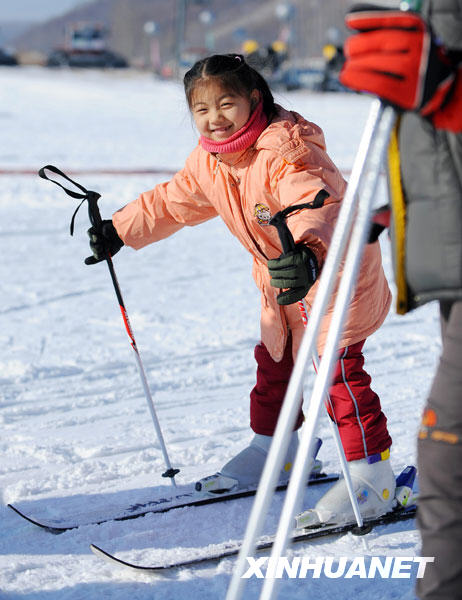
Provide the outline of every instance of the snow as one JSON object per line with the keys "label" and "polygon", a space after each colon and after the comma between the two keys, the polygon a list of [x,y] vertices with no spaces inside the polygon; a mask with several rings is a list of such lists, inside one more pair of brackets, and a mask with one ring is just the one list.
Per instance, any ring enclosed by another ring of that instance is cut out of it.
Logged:
{"label": "snow", "polygon": [[[0,600],[161,599],[224,599],[234,559],[154,576],[137,575],[104,563],[89,551],[91,541],[124,559],[147,563],[194,556],[215,545],[242,537],[252,500],[177,511],[130,521],[83,527],[55,537],[24,522],[5,506],[9,502],[36,516],[55,518],[134,503],[170,493],[172,488],[161,475],[165,468],[106,265],[86,266],[88,218],[84,209],[77,215],[75,237],[69,237],[69,223],[77,202],[38,177],[0,174],[0,279],[1,283],[0,330],[0,492]],[[259,295],[251,277],[251,259],[217,218],[200,227],[186,228],[172,237],[139,252],[123,249],[115,259],[116,271],[145,368],[172,463],[181,470],[176,480],[180,487],[212,473],[249,441],[248,394],[254,380],[253,346],[259,341]],[[35,169],[50,163],[64,169],[179,168],[195,143],[196,136],[178,84],[157,81],[146,74],[55,71],[36,68],[5,69],[0,70],[0,169]],[[416,428],[440,350],[437,307],[432,303],[402,318],[391,311],[383,327],[366,342],[367,366],[388,418],[393,441],[392,460],[395,471],[415,462]],[[278,101],[315,121],[324,129],[330,154],[345,171],[350,170],[371,100],[351,94],[318,94],[295,92],[280,95]],[[420,556],[419,536],[412,521],[377,529],[368,536],[368,550],[352,535],[292,547],[288,557]],[[414,598],[415,567],[411,578],[391,579],[295,579],[282,581],[279,598],[367,599],[372,593],[377,600]],[[103,217],[166,178],[161,175],[111,176],[86,173],[74,178],[100,192]],[[340,469],[326,419],[319,430],[324,442],[320,455],[328,472]],[[252,577],[247,583],[245,599],[257,599],[262,581]],[[266,532],[273,532],[281,502],[278,496],[267,519]],[[386,272],[393,286],[388,241],[382,240]],[[313,503],[321,491],[308,491],[306,503]],[[383,184],[376,203],[386,200]]]}

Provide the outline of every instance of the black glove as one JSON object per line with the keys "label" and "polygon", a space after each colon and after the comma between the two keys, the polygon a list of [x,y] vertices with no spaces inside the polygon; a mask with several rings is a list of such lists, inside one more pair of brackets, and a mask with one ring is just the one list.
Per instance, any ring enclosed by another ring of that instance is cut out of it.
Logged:
{"label": "black glove", "polygon": [[292,304],[304,298],[309,290],[316,280],[318,272],[318,264],[315,255],[310,248],[301,243],[296,245],[295,250],[282,255],[276,259],[269,260],[267,264],[271,280],[271,286],[286,290],[280,293],[277,297],[278,304],[283,305],[287,305]]}
{"label": "black glove", "polygon": [[106,259],[108,253],[111,257],[117,253],[124,244],[118,235],[116,230],[112,223],[112,220],[103,220],[99,232],[95,227],[91,227],[87,232],[90,239],[90,247],[94,255],[87,257],[84,261],[86,265],[90,265],[98,263]]}

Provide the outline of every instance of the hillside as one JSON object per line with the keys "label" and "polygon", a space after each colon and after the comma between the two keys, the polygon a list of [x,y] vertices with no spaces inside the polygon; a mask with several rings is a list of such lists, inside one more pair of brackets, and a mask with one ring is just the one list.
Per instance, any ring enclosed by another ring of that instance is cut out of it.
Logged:
{"label": "hillside", "polygon": [[[278,18],[277,9],[282,0],[213,0],[201,2],[188,2],[183,48],[208,51],[215,50],[219,52],[238,51],[245,39],[255,39],[262,46],[267,46],[279,38],[282,28],[285,35],[292,29],[291,45],[293,58],[297,60],[321,55],[323,45],[328,41],[330,28],[338,28],[341,38],[344,34],[343,16],[351,0],[325,0],[318,2],[311,0],[293,0],[294,12],[290,18],[285,20]],[[182,3],[166,0],[95,0],[87,3],[58,17],[30,28],[12,41],[18,52],[39,51],[46,54],[53,48],[63,44],[65,25],[81,21],[99,22],[107,26],[110,32],[108,42],[112,49],[125,55],[131,62],[142,64],[147,61],[149,50],[149,40],[143,28],[145,23],[151,21],[156,22],[160,62],[164,64],[169,62],[175,57],[175,43],[177,35],[177,12]],[[198,16],[205,10],[211,11],[214,18],[210,25],[204,24]]]}

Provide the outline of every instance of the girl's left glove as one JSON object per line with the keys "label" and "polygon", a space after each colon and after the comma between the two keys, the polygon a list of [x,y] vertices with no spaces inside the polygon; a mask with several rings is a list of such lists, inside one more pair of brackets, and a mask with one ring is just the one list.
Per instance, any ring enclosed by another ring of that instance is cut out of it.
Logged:
{"label": "girl's left glove", "polygon": [[318,272],[318,264],[315,255],[310,248],[299,242],[293,251],[283,254],[279,258],[270,260],[267,263],[271,281],[271,286],[285,290],[278,294],[277,299],[278,304],[283,305],[290,305],[304,298],[317,278]]}

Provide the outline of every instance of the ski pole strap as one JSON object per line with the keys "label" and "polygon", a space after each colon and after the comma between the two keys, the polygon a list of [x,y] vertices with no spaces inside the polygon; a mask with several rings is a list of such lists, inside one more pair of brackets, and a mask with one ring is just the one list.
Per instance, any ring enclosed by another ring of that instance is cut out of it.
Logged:
{"label": "ski pole strap", "polygon": [[[97,202],[101,196],[99,193],[89,190],[69,177],[59,169],[52,165],[46,165],[39,170],[38,174],[41,178],[49,181],[59,186],[71,197],[77,199],[81,199],[80,203],[75,210],[70,223],[70,234],[73,235],[75,218],[78,211],[86,199],[89,204],[88,209],[90,221],[93,226],[97,228],[100,226],[102,221]],[[68,181],[78,188],[82,193],[76,192],[69,189],[59,182],[47,175],[45,171],[50,171]]]}
{"label": "ski pole strap", "polygon": [[289,206],[284,209],[280,212],[282,216],[286,217],[290,215],[291,213],[298,212],[304,209],[315,209],[323,207],[325,199],[331,195],[324,189],[320,189],[317,193],[315,197],[311,202],[302,204]]}
{"label": "ski pole strap", "polygon": [[304,209],[314,209],[322,207],[326,198],[330,195],[325,189],[320,189],[312,202],[302,204],[289,206],[278,212],[270,219],[269,224],[276,227],[281,242],[283,253],[285,254],[294,250],[295,248],[295,242],[286,222],[286,218],[291,215],[299,212]]}

